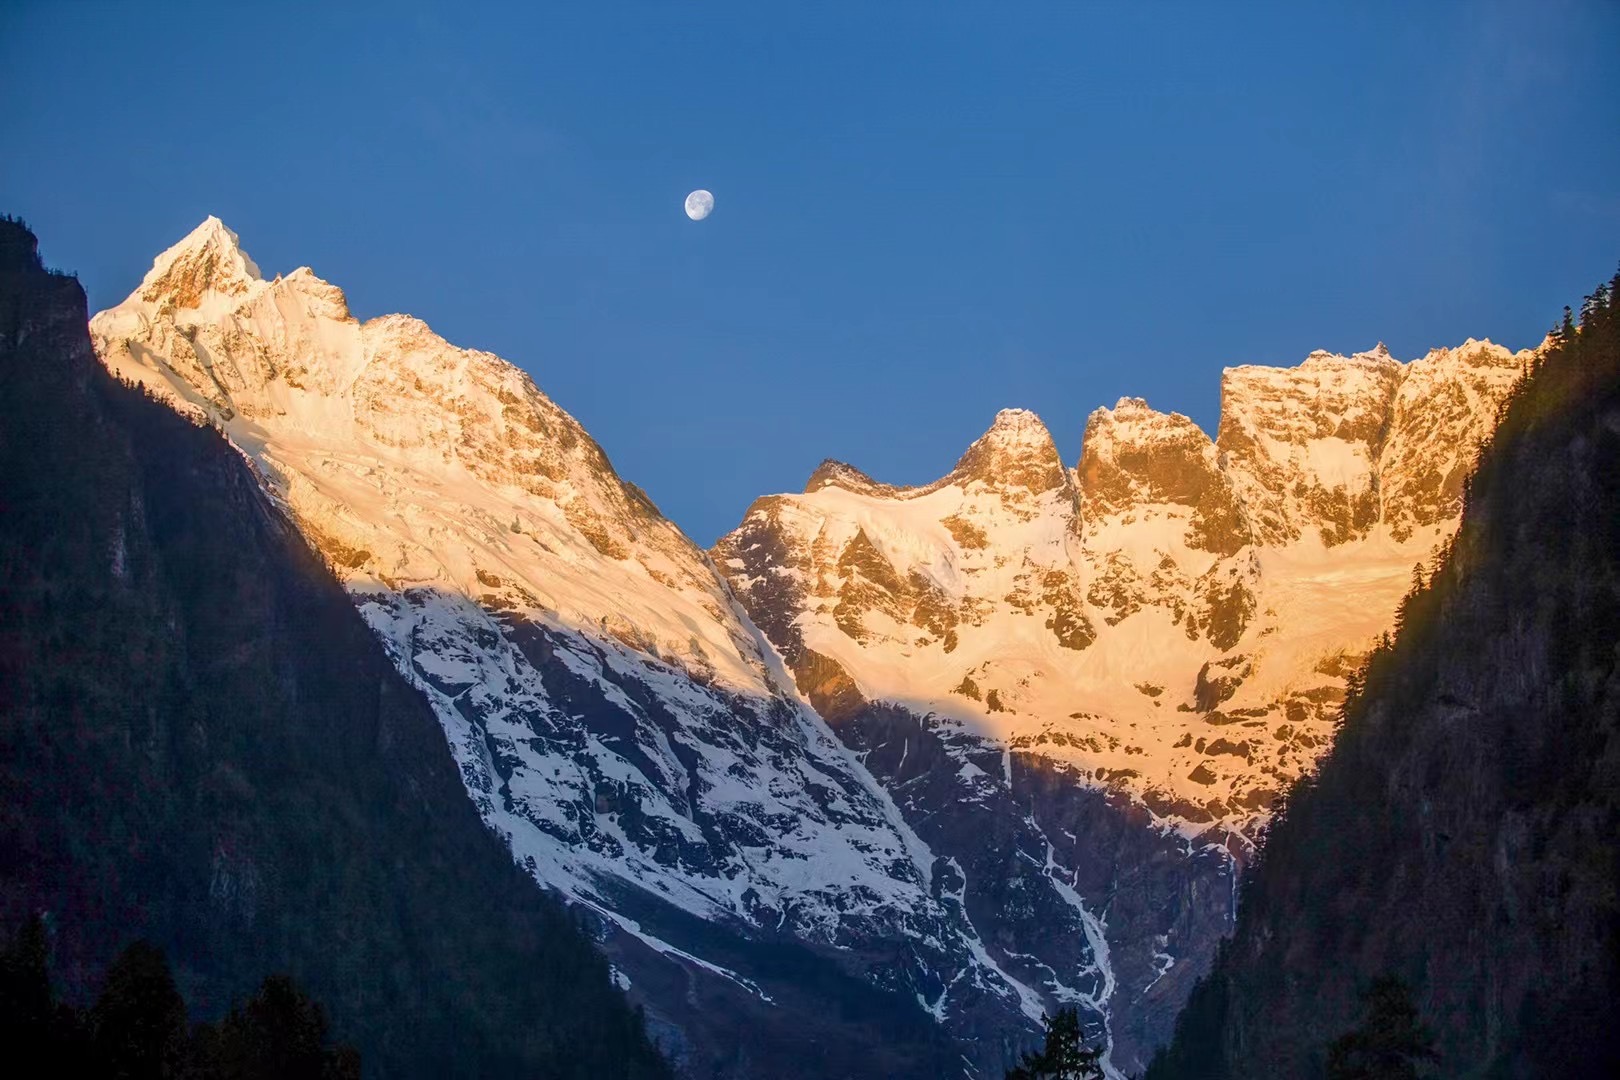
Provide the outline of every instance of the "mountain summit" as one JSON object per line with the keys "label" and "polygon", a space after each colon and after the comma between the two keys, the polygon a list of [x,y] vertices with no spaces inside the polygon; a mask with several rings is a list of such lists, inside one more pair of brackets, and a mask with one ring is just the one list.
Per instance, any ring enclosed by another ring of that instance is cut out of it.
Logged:
{"label": "mountain summit", "polygon": [[959,459],[951,475],[960,480],[973,480],[992,487],[1007,489],[1020,488],[1034,496],[1062,488],[1065,483],[1063,466],[1049,431],[1036,414],[1025,409],[1005,409],[998,413],[992,425]]}
{"label": "mountain summit", "polygon": [[136,293],[143,301],[160,307],[197,310],[212,301],[211,313],[233,306],[264,280],[259,268],[241,249],[238,236],[217,217],[210,216],[187,236],[157,257]]}
{"label": "mountain summit", "polygon": [[[33,236],[20,222],[0,217],[0,696],[0,772],[6,857],[0,860],[0,918],[9,928],[41,911],[49,921],[51,962],[67,1001],[90,1001],[114,957],[139,938],[165,949],[194,1001],[214,1018],[249,995],[268,972],[286,972],[319,994],[338,1037],[359,1047],[368,1075],[413,1078],[504,1075],[661,1080],[670,1075],[577,919],[535,889],[473,810],[429,702],[398,673],[341,588],[266,495],[244,458],[221,438],[110,378],[92,355],[83,292],[75,279],[43,270]],[[107,1075],[113,1066],[78,1056],[62,1026],[41,1022],[49,997],[28,993],[9,949],[4,972],[10,1061],[51,1060],[60,1075]],[[101,996],[161,1040],[174,1013],[126,966],[124,990]]]}

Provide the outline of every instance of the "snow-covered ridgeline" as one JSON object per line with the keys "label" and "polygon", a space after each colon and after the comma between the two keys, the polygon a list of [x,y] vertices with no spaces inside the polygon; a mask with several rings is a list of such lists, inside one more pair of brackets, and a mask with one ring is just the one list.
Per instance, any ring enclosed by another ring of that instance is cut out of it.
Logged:
{"label": "snow-covered ridgeline", "polygon": [[1065,470],[1043,425],[1027,410],[1007,410],[944,478],[920,488],[893,488],[840,463],[824,463],[800,494],[762,497],[714,555],[749,610],[782,650],[804,649],[835,663],[866,700],[897,703],[1002,749],[1036,753],[1064,763],[1084,782],[1129,793],[1157,816],[1194,834],[1216,821],[1243,828],[1327,746],[1344,675],[1388,623],[1417,563],[1429,560],[1456,528],[1462,481],[1502,399],[1531,355],[1472,340],[1403,365],[1381,348],[1349,357],[1315,353],[1296,368],[1240,367],[1225,371],[1220,436],[1213,441],[1188,419],[1127,398],[1090,416],[1078,465]]}

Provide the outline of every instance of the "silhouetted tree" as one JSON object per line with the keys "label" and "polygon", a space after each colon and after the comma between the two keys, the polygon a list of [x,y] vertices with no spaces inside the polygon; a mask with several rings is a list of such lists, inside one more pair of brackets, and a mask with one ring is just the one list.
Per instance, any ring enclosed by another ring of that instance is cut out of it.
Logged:
{"label": "silhouetted tree", "polygon": [[245,1003],[237,1006],[216,1026],[200,1025],[192,1040],[198,1076],[213,1080],[359,1080],[360,1055],[351,1047],[329,1047],[327,1040],[328,1021],[324,1008],[299,989],[290,978],[280,975],[267,977],[256,994]]}
{"label": "silhouetted tree", "polygon": [[0,954],[0,1075],[120,1078],[124,1080],[360,1080],[360,1056],[353,1047],[329,1045],[327,1012],[286,976],[269,976],[251,999],[238,1005],[218,1024],[198,1024],[188,1036],[185,1006],[162,951],[142,941],[128,946],[108,969],[103,990],[87,1017],[55,998],[49,971],[49,934],[43,921],[35,916]]}
{"label": "silhouetted tree", "polygon": [[1363,661],[1346,673],[1345,680],[1345,693],[1338,710],[1338,720],[1341,725],[1347,721],[1351,713],[1366,690],[1367,662]]}
{"label": "silhouetted tree", "polygon": [[1360,1026],[1337,1039],[1329,1048],[1327,1074],[1329,1080],[1416,1080],[1423,1066],[1437,1060],[1432,1033],[1420,1023],[1408,986],[1398,977],[1386,975],[1375,979],[1363,997],[1367,1011]]}
{"label": "silhouetted tree", "polygon": [[0,951],[0,1045],[13,1076],[25,1073],[34,1065],[41,1074],[76,1076],[91,1073],[93,1065],[84,1018],[71,1006],[56,1000],[49,973],[49,934],[45,921],[37,915],[27,921],[4,951]]}
{"label": "silhouetted tree", "polygon": [[43,920],[36,915],[24,925],[4,952],[0,954],[0,1039],[8,1046],[16,1044],[20,1037],[40,1031],[53,1019],[54,1008],[47,964],[48,940]]}
{"label": "silhouetted tree", "polygon": [[108,969],[105,985],[91,1012],[94,1048],[101,1074],[123,1080],[158,1080],[182,1075],[188,1047],[186,1008],[161,950],[139,940],[126,948]]}
{"label": "silhouetted tree", "polygon": [[1026,1053],[1019,1064],[1007,1072],[1005,1080],[1090,1080],[1104,1076],[1100,1063],[1101,1050],[1087,1048],[1083,1039],[1077,1009],[1070,1007],[1044,1019],[1045,1043],[1040,1053]]}

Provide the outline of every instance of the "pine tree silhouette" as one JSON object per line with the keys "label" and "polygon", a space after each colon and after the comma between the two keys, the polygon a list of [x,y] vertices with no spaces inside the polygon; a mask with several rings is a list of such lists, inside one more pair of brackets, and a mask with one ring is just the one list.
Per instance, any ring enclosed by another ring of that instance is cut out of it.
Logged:
{"label": "pine tree silhouette", "polygon": [[125,948],[107,971],[105,985],[91,1012],[94,1048],[102,1074],[122,1080],[153,1080],[180,1076],[187,1056],[188,1038],[185,1006],[161,949],[139,940]]}
{"label": "pine tree silhouette", "polygon": [[1408,986],[1396,976],[1386,975],[1375,979],[1363,997],[1367,1007],[1362,1024],[1339,1038],[1329,1048],[1327,1071],[1328,1080],[1417,1080],[1421,1067],[1438,1059],[1432,1033],[1420,1023]]}
{"label": "pine tree silhouette", "polygon": [[1077,1010],[1072,1006],[1044,1019],[1045,1043],[1041,1053],[1025,1053],[1021,1062],[1006,1073],[1006,1080],[1099,1080],[1104,1076],[1100,1063],[1101,1051],[1088,1048],[1084,1043]]}
{"label": "pine tree silhouette", "polygon": [[22,1038],[34,1035],[50,1023],[54,1010],[47,963],[48,943],[46,929],[42,920],[36,915],[26,923],[10,946],[0,956],[0,1038],[7,1046],[15,1046]]}
{"label": "pine tree silhouette", "polygon": [[324,1009],[285,975],[267,977],[256,994],[245,1003],[237,1006],[216,1026],[200,1025],[193,1041],[198,1076],[221,1080],[358,1080],[360,1073],[359,1056],[351,1047],[331,1047],[327,1040],[328,1021]]}

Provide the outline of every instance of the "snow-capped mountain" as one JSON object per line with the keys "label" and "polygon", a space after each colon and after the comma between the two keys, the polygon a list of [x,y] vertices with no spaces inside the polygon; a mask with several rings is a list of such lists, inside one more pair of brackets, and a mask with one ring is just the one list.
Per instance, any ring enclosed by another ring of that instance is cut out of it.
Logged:
{"label": "snow-capped mountain", "polygon": [[796,667],[813,655],[817,680],[835,668],[862,699],[905,705],[942,730],[1051,759],[1096,784],[1128,794],[1159,818],[1193,834],[1213,821],[1240,827],[1264,814],[1277,790],[1313,762],[1330,731],[1345,672],[1389,624],[1417,564],[1429,560],[1457,526],[1463,480],[1503,398],[1529,356],[1471,340],[1403,365],[1379,349],[1349,357],[1315,353],[1296,368],[1238,367],[1225,371],[1220,436],[1213,442],[1191,421],[1130,398],[1090,415],[1076,469],[1064,469],[1050,434],[1031,412],[1005,410],[944,478],[921,488],[890,488],[839,462],[823,463],[799,495],[767,495],[715,549],[716,558],[756,621]]}
{"label": "snow-capped mountain", "polygon": [[1109,959],[1113,990],[1102,1002],[1122,1066],[1139,1069],[1208,959],[1231,914],[1233,868],[1217,852],[1246,855],[1248,829],[1263,820],[1277,792],[1314,762],[1330,741],[1346,675],[1389,623],[1417,563],[1427,561],[1457,528],[1464,476],[1528,355],[1474,340],[1402,365],[1381,348],[1349,357],[1315,353],[1294,369],[1248,366],[1225,371],[1220,436],[1213,442],[1190,420],[1127,398],[1089,418],[1077,467],[1067,471],[1045,426],[1029,411],[1005,410],[941,480],[918,488],[889,487],[837,461],[823,463],[800,494],[761,497],[713,553],[749,612],[781,652],[805,693],[883,782],[927,844],[971,870],[964,900],[977,925],[994,931],[1029,979],[1060,959],[1053,912],[1071,908]]}
{"label": "snow-capped mountain", "polygon": [[[266,281],[230,231],[213,217],[164,254],[129,299],[91,320],[96,350],[110,370],[226,433],[338,574],[399,669],[430,698],[476,806],[536,879],[600,914],[610,954],[678,1049],[706,1068],[707,1044],[688,979],[725,984],[770,1015],[773,991],[736,940],[797,940],[931,1011],[960,1035],[1015,1034],[1041,1016],[1043,997],[1007,972],[961,909],[959,872],[920,841],[879,785],[806,703],[710,561],[636,487],[619,479],[599,446],[517,368],[494,355],[453,347],[413,317],[352,318],[341,290],[304,268]],[[1096,970],[1094,957],[1080,947],[1068,979]],[[1004,1049],[991,1039],[979,1065],[993,1071]]]}
{"label": "snow-capped mountain", "polygon": [[1092,414],[1073,470],[1034,413],[1006,410],[943,479],[921,488],[893,488],[833,461],[816,470],[803,494],[762,497],[711,556],[696,548],[524,372],[496,356],[453,346],[408,315],[356,321],[339,289],[305,267],[267,281],[227,228],[212,218],[160,257],[131,297],[91,320],[96,351],[111,370],[227,435],[339,576],[396,665],[433,704],[474,804],[535,878],[597,914],[607,952],[677,1058],[709,1076],[999,1074],[1044,1010],[1072,1002],[1110,1049],[1110,1076],[1142,1067],[1233,918],[1235,862],[1275,793],[1325,748],[1345,672],[1388,621],[1413,569],[1455,530],[1463,475],[1525,357],[1476,341],[1402,365],[1383,353],[1311,357],[1295,369],[1229,368],[1219,438],[1131,398]]}

